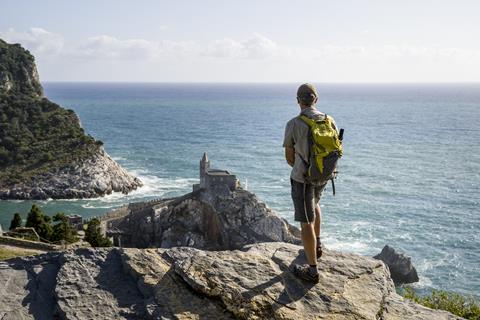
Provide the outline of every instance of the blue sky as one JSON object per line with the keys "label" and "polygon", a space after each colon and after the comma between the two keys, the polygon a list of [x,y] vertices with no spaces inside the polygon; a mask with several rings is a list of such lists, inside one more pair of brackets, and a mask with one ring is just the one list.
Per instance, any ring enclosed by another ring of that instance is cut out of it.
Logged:
{"label": "blue sky", "polygon": [[480,81],[480,1],[377,0],[335,1],[261,1],[76,1],[18,1],[0,0],[0,37],[8,42],[20,42],[36,56],[41,78],[45,81],[113,81],[214,82],[448,82]]}

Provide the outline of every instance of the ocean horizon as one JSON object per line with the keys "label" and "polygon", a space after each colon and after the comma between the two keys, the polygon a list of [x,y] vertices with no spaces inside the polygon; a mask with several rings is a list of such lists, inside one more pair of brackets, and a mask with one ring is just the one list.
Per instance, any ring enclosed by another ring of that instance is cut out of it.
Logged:
{"label": "ocean horizon", "polygon": [[[480,197],[480,83],[317,83],[319,94],[318,109],[334,117],[339,127],[345,128],[344,145],[345,153],[339,164],[339,174],[334,197],[329,184],[321,201],[323,213],[322,240],[327,248],[373,256],[387,244],[411,256],[421,281],[414,285],[419,291],[435,288],[480,296],[480,279],[477,268],[480,263],[479,209]],[[198,166],[203,152],[207,152],[214,168],[227,169],[237,176],[242,184],[288,221],[294,225],[289,180],[290,169],[283,157],[283,133],[286,122],[300,112],[294,94],[299,83],[233,83],[83,82],[49,82],[44,83],[45,95],[52,101],[77,113],[86,132],[104,142],[105,149],[118,163],[142,180],[144,186],[127,195],[117,193],[101,198],[77,200],[14,201],[0,200],[0,224],[6,230],[14,213],[19,211],[24,218],[33,202],[50,215],[60,211],[85,217],[99,216],[126,203],[181,195],[191,190],[193,184],[198,182]]]}

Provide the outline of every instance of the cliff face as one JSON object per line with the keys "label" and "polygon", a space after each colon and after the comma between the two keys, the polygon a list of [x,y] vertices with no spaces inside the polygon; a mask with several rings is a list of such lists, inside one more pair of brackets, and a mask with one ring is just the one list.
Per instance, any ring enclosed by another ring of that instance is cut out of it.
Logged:
{"label": "cliff face", "polygon": [[309,284],[293,276],[290,269],[293,264],[301,262],[301,247],[291,244],[273,242],[251,245],[235,251],[204,251],[192,248],[152,249],[80,249],[72,252],[44,254],[40,256],[14,259],[0,263],[0,316],[4,319],[249,319],[382,319],[386,320],[395,319],[459,319],[446,312],[432,310],[405,300],[396,294],[388,270],[380,260],[326,250],[319,264],[321,279],[317,285]]}
{"label": "cliff face", "polygon": [[29,95],[40,97],[43,95],[43,91],[39,81],[39,76],[35,64],[33,56],[18,44],[14,44],[10,45],[0,39],[0,94],[7,93]]}
{"label": "cliff face", "polygon": [[43,94],[33,56],[18,44],[12,45],[0,40],[0,199],[16,199],[81,198],[102,196],[113,191],[129,192],[141,185],[140,181],[129,174],[110,158],[103,149],[103,143],[86,134],[80,124],[79,119],[73,110],[67,110],[46,99]]}
{"label": "cliff face", "polygon": [[269,241],[280,241],[299,244],[300,233],[297,228],[289,224],[268,207],[253,194],[240,188],[227,194],[219,194],[201,190],[178,198],[137,206],[132,206],[126,215],[105,221],[107,231],[118,239],[119,234],[121,246],[141,248],[156,247],[168,248],[176,246],[186,246],[211,250],[230,250],[239,249],[248,244]]}

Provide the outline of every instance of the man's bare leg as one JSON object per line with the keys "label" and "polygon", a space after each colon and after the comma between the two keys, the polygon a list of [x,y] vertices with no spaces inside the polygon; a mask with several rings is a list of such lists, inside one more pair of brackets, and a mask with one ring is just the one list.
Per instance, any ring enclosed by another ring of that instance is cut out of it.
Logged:
{"label": "man's bare leg", "polygon": [[314,223],[301,223],[301,232],[302,240],[306,257],[309,265],[311,266],[317,264],[316,257],[316,239],[315,232]]}
{"label": "man's bare leg", "polygon": [[317,204],[315,208],[315,233],[317,240],[320,236],[321,226],[321,220],[322,216],[321,209],[319,204]]}
{"label": "man's bare leg", "polygon": [[323,252],[320,238],[321,228],[321,209],[319,205],[317,204],[315,208],[315,217],[314,226],[316,238],[316,258],[318,259],[322,257]]}

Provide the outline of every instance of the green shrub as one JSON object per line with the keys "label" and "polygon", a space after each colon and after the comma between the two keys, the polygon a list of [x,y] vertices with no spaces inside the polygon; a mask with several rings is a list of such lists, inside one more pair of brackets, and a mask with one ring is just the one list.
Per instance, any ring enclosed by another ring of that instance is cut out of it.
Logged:
{"label": "green shrub", "polygon": [[53,225],[53,230],[52,235],[50,241],[55,242],[59,242],[63,240],[68,243],[73,243],[77,241],[76,232],[71,226],[68,221],[67,216],[63,213],[60,212],[53,216],[53,221],[57,223]]}
{"label": "green shrub", "polygon": [[85,234],[85,240],[90,243],[91,247],[108,247],[112,246],[112,242],[107,238],[102,235],[100,225],[100,220],[96,218],[93,218],[88,222],[87,227]]}
{"label": "green shrub", "polygon": [[406,298],[414,301],[420,304],[433,309],[439,309],[448,311],[456,315],[467,319],[476,320],[480,320],[480,303],[474,296],[464,296],[457,293],[440,290],[432,290],[428,295],[420,295],[415,292],[413,288],[408,286],[403,288],[401,294]]}
{"label": "green shrub", "polygon": [[22,219],[19,213],[15,213],[12,220],[10,225],[9,230],[12,230],[18,227],[21,227],[22,223]]}
{"label": "green shrub", "polygon": [[26,222],[25,226],[34,228],[40,237],[44,240],[50,241],[51,236],[53,231],[52,227],[50,224],[51,218],[43,213],[37,205],[33,204],[29,213],[28,213]]}

